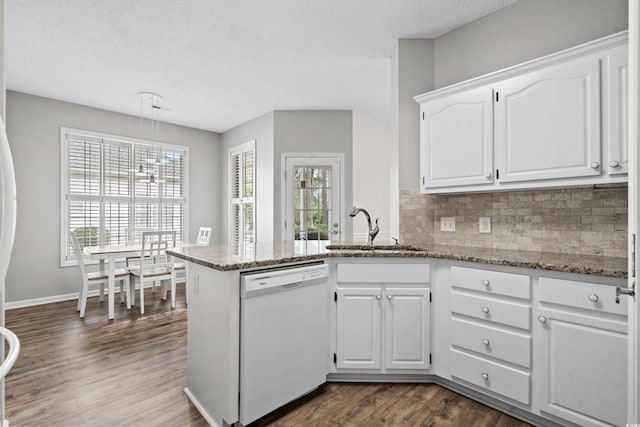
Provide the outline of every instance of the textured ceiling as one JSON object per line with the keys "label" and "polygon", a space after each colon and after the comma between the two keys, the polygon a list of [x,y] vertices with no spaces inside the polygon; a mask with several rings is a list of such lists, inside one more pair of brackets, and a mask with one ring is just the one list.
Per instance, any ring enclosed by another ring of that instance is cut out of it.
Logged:
{"label": "textured ceiling", "polygon": [[388,122],[390,115],[390,56],[398,38],[433,38],[512,3],[517,0],[113,0],[5,0],[6,68],[8,89],[134,115],[139,114],[138,91],[151,91],[163,94],[168,110],[161,113],[160,120],[213,131],[221,132],[274,109],[343,109],[358,110]]}

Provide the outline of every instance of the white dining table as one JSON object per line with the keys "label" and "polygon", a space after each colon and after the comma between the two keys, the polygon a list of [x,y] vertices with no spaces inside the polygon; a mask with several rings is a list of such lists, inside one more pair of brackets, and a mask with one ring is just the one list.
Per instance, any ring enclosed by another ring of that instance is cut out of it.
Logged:
{"label": "white dining table", "polygon": [[[115,245],[95,246],[85,247],[84,252],[88,255],[91,260],[98,260],[100,264],[100,271],[104,271],[105,265],[105,261],[107,262],[108,282],[108,319],[114,319],[115,279],[115,267],[116,261],[128,257],[132,257],[141,256],[142,248],[142,244],[128,244],[126,245]],[[177,247],[193,246],[193,244],[185,243],[180,243]]]}

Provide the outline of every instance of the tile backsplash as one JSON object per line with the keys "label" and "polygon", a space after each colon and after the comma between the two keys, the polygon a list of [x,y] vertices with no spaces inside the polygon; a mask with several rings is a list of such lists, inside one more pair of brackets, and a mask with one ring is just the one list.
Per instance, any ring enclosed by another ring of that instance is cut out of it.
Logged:
{"label": "tile backsplash", "polygon": [[[491,248],[627,257],[627,187],[608,188],[573,188],[451,195],[422,195],[416,190],[402,190],[400,196],[400,242],[408,244],[427,244],[460,245]],[[455,217],[456,232],[440,232],[440,217]],[[479,233],[479,217],[491,217],[491,234]]]}

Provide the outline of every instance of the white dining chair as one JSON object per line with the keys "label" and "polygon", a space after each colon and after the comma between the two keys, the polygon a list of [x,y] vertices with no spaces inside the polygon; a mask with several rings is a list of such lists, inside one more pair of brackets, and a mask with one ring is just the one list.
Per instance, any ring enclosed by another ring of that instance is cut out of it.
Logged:
{"label": "white dining chair", "polygon": [[[186,270],[187,266],[186,262],[178,262],[174,264],[174,268],[177,274],[176,281],[179,283],[185,282],[185,295],[186,303],[188,306],[188,297],[187,272]],[[211,227],[200,227],[196,241],[196,246],[209,246],[212,229]]]}
{"label": "white dining chair", "polygon": [[166,300],[167,282],[171,285],[171,307],[175,309],[175,301],[176,285],[174,265],[171,255],[166,254],[166,250],[176,245],[176,231],[157,231],[155,232],[142,232],[142,245],[139,265],[129,267],[132,279],[130,283],[131,305],[135,305],[135,294],[136,280],[139,284],[140,294],[140,312],[144,315],[144,284],[159,281],[162,283],[161,290],[163,300]]}
{"label": "white dining chair", "polygon": [[[104,301],[104,287],[108,282],[108,271],[102,271],[88,272],[86,268],[80,247],[74,232],[70,232],[69,235],[81,274],[82,278],[82,282],[79,288],[77,309],[80,313],[80,318],[84,318],[87,303],[88,291],[89,286],[94,285],[100,285],[100,300]],[[131,301],[129,291],[130,279],[128,270],[124,268],[115,268],[115,279],[120,281],[120,299],[123,303],[126,294],[127,309],[131,307]]]}

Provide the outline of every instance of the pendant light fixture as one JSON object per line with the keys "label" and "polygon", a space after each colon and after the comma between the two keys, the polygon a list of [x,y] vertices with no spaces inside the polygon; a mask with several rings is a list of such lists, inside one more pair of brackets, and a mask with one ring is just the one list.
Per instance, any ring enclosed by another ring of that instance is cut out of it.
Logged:
{"label": "pendant light fixture", "polygon": [[[142,141],[146,140],[155,141],[159,141],[159,113],[162,108],[162,102],[164,99],[161,95],[153,92],[139,92],[140,104],[140,137]],[[160,167],[168,162],[162,155],[162,149],[159,145],[153,144],[152,151],[157,153],[155,156],[144,159],[140,164],[136,173],[137,176],[148,176],[147,184],[156,184],[164,181],[156,178],[152,170],[154,165]],[[145,136],[145,108],[148,108],[148,124],[148,132]],[[142,142],[143,145],[149,145],[145,142]],[[146,168],[143,163],[147,164]],[[145,168],[147,171],[145,174]]]}

